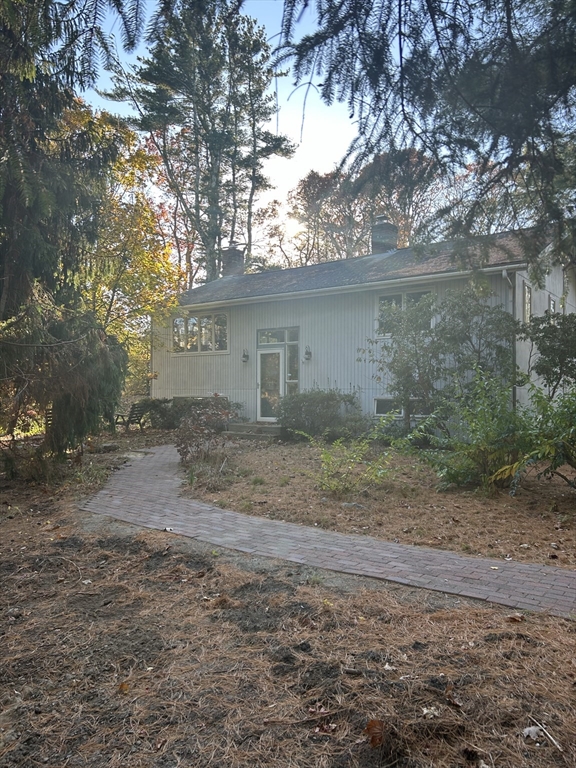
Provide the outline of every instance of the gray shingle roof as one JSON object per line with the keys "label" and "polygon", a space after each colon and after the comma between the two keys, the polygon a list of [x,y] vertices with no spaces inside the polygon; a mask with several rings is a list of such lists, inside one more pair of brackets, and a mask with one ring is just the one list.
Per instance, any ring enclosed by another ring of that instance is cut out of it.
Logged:
{"label": "gray shingle roof", "polygon": [[[299,293],[366,285],[393,280],[462,272],[470,270],[470,263],[485,267],[516,265],[525,261],[523,245],[524,236],[520,233],[508,232],[485,238],[478,238],[469,243],[465,251],[460,243],[453,241],[434,244],[423,248],[406,248],[354,259],[341,260],[283,270],[275,270],[259,273],[225,277],[190,290],[180,297],[180,305],[192,305]],[[469,266],[464,266],[461,258],[465,254]]]}

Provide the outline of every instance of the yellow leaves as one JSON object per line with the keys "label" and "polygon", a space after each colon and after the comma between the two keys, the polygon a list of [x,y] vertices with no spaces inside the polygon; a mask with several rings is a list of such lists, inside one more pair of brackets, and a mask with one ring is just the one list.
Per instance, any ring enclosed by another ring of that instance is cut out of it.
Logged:
{"label": "yellow leaves", "polygon": [[165,313],[175,305],[181,276],[179,269],[172,261],[170,243],[166,243],[159,230],[157,213],[152,202],[141,192],[137,192],[128,201],[111,195],[101,216],[103,222],[98,242],[87,266],[89,272],[93,311],[97,314],[104,327],[119,335],[123,335],[115,319],[121,318],[120,325],[127,320]]}

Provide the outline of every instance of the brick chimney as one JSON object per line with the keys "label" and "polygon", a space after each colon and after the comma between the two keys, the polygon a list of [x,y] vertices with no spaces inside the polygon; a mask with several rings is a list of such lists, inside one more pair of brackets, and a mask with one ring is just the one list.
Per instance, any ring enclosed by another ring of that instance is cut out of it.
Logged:
{"label": "brick chimney", "polygon": [[387,220],[386,216],[381,215],[376,217],[372,229],[371,239],[372,249],[372,254],[378,254],[397,249],[398,235],[398,226]]}
{"label": "brick chimney", "polygon": [[244,251],[233,245],[227,248],[222,248],[222,277],[235,276],[242,275],[244,271]]}

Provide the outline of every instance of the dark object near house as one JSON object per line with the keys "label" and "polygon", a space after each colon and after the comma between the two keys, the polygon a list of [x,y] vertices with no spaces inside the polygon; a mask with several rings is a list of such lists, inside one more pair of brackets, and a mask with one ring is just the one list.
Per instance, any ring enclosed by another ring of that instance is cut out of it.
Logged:
{"label": "dark object near house", "polygon": [[47,436],[53,425],[53,415],[52,406],[48,406],[45,411],[45,433]]}
{"label": "dark object near house", "polygon": [[126,431],[129,431],[131,425],[138,424],[141,430],[143,430],[143,420],[148,413],[149,407],[147,403],[143,402],[131,404],[128,414],[121,414],[123,413],[116,414],[115,421],[116,425],[121,424],[125,427]]}

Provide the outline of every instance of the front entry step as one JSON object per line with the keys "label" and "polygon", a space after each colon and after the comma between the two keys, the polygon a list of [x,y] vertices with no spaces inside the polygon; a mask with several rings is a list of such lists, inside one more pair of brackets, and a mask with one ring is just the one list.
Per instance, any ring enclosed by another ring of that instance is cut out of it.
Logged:
{"label": "front entry step", "polygon": [[281,432],[281,428],[278,424],[272,423],[263,423],[235,422],[228,425],[227,431],[230,437],[241,439],[248,439],[264,441],[276,439],[280,437]]}

